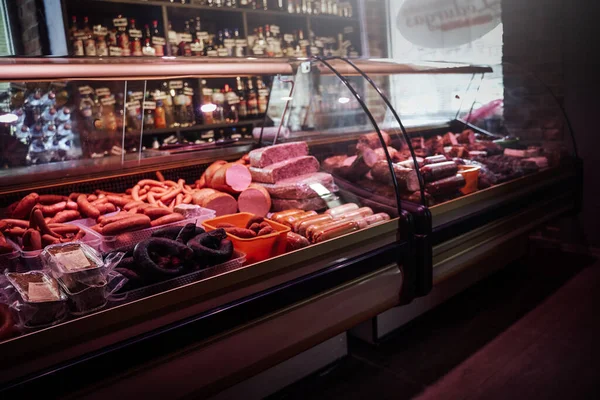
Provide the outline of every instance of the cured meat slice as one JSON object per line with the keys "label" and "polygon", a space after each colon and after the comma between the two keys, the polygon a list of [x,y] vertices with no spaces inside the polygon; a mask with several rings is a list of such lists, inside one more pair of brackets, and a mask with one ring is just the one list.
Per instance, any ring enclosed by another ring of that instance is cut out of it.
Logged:
{"label": "cured meat slice", "polygon": [[275,184],[259,184],[267,190],[271,197],[281,199],[306,199],[316,197],[325,194],[323,191],[336,192],[338,189],[331,174],[322,172],[317,172],[283,180]]}
{"label": "cured meat slice", "polygon": [[249,157],[251,166],[257,168],[263,168],[289,159],[308,155],[308,146],[306,142],[296,142],[294,143],[289,143],[276,145],[254,150],[249,153]]}
{"label": "cured meat slice", "polygon": [[265,217],[271,208],[271,198],[267,190],[263,187],[257,184],[252,184],[250,187],[241,193],[238,199],[238,207],[240,212],[247,212],[258,216]]}
{"label": "cured meat slice", "polygon": [[285,179],[292,178],[311,173],[318,172],[320,166],[316,158],[311,156],[304,156],[294,158],[274,164],[264,168],[259,168],[251,167],[250,170],[252,178],[255,182],[274,184]]}
{"label": "cured meat slice", "polygon": [[299,209],[307,211],[318,211],[326,208],[326,203],[323,199],[319,197],[312,198],[299,200],[278,199],[272,198],[272,211],[276,212],[281,211],[292,209]]}

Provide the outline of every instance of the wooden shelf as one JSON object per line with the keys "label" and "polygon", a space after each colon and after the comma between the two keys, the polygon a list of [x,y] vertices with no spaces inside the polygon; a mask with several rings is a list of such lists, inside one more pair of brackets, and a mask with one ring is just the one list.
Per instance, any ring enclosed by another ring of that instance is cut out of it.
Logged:
{"label": "wooden shelf", "polygon": [[143,134],[145,136],[159,135],[174,134],[198,131],[206,131],[215,129],[230,128],[234,128],[247,126],[252,125],[253,127],[259,125],[264,122],[264,119],[251,119],[247,120],[240,121],[236,123],[204,124],[200,124],[187,127],[178,127],[159,129],[145,130]]}
{"label": "wooden shelf", "polygon": [[356,17],[349,18],[332,15],[327,15],[321,14],[317,15],[303,14],[293,14],[281,11],[241,8],[215,7],[193,4],[183,4],[175,2],[172,3],[167,1],[145,0],[87,0],[90,1],[127,4],[153,6],[172,8],[194,9],[208,11],[232,13],[245,13],[249,15],[260,15],[279,16],[304,19],[308,18],[323,19],[341,21],[359,21]]}

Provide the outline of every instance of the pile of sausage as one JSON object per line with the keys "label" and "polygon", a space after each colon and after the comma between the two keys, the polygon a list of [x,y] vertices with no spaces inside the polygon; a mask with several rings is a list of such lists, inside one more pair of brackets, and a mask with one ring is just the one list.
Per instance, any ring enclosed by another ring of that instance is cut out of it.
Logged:
{"label": "pile of sausage", "polygon": [[154,232],[150,238],[135,245],[110,251],[126,253],[124,257],[115,270],[127,277],[129,281],[123,290],[126,291],[142,287],[182,275],[194,271],[221,264],[231,259],[234,250],[233,243],[227,239],[227,235],[222,228],[208,233],[192,223],[182,227],[165,227]]}
{"label": "pile of sausage", "polygon": [[374,214],[373,210],[368,207],[360,207],[356,204],[351,203],[330,209],[323,214],[318,214],[314,211],[292,210],[283,211],[273,214],[270,218],[277,222],[290,227],[295,235],[288,237],[288,244],[292,249],[296,249],[295,245],[302,246],[311,243],[318,243],[338,237],[367,227],[376,225],[384,222],[390,220],[390,216],[385,213]]}
{"label": "pile of sausage", "polygon": [[24,251],[34,251],[41,250],[45,247],[54,244],[64,243],[81,240],[85,236],[85,232],[77,226],[65,224],[58,222],[47,221],[44,215],[43,211],[46,206],[40,205],[35,205],[29,212],[29,220],[17,219],[6,219],[0,220],[0,254],[5,254],[13,252],[14,248],[5,239],[10,238],[12,242],[18,245]]}
{"label": "pile of sausage", "polygon": [[244,228],[235,226],[235,225],[228,223],[220,223],[216,225],[217,228],[224,229],[225,232],[238,238],[245,239],[250,239],[263,236],[269,235],[275,232],[275,231],[269,223],[265,222],[264,218],[260,216],[253,216],[248,222]]}

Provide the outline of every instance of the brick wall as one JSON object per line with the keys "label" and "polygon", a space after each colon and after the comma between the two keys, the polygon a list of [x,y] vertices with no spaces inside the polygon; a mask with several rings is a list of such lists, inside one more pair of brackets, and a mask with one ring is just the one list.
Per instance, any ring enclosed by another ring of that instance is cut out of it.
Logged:
{"label": "brick wall", "polygon": [[42,48],[40,40],[40,35],[38,19],[38,9],[36,4],[36,0],[15,0],[19,22],[21,29],[21,38],[23,46],[23,55],[29,56],[42,55]]}

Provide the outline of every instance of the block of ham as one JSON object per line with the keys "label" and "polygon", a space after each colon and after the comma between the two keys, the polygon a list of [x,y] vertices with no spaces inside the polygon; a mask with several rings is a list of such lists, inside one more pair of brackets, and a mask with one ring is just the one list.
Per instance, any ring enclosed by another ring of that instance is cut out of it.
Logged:
{"label": "block of ham", "polygon": [[326,208],[327,206],[325,202],[322,198],[318,197],[312,197],[314,198],[292,200],[290,199],[280,199],[272,198],[272,211],[275,212],[283,211],[293,209],[298,209],[308,211],[318,211]]}
{"label": "block of ham", "polygon": [[[418,177],[416,171],[413,169],[403,167],[397,164],[393,164],[394,171],[399,185],[400,190],[414,192],[420,189]],[[371,175],[376,181],[387,184],[392,184],[392,179],[391,172],[388,163],[385,161],[379,161],[371,170]]]}
{"label": "block of ham", "polygon": [[238,207],[240,212],[247,212],[258,216],[265,217],[270,210],[272,205],[270,194],[264,187],[258,184],[251,184],[248,188],[241,193],[238,199]]}
{"label": "block of ham", "polygon": [[301,156],[284,161],[262,168],[251,167],[250,170],[253,181],[263,183],[269,183],[273,184],[283,180],[311,173],[318,172],[320,165],[316,158],[311,156]]}
{"label": "block of ham", "polygon": [[337,156],[333,156],[328,158],[323,161],[322,166],[323,170],[330,173],[334,173],[334,171],[338,168],[340,168],[349,157],[346,155],[339,155]]}
{"label": "block of ham", "polygon": [[257,168],[263,168],[289,159],[308,155],[309,153],[307,142],[296,142],[294,143],[290,143],[275,145],[254,150],[249,153],[249,157],[251,166]]}
{"label": "block of ham", "polygon": [[[363,146],[368,147],[372,149],[377,149],[382,147],[381,140],[377,132],[373,132],[375,133],[365,134],[360,136],[358,140],[358,146]],[[384,142],[388,147],[391,143],[390,135],[382,131],[381,134]]]}
{"label": "block of ham", "polygon": [[216,170],[216,172],[211,176],[210,183],[206,185],[215,190],[234,194],[239,194],[249,187],[252,181],[252,177],[247,167],[244,165],[233,163],[226,163]]}
{"label": "block of ham", "polygon": [[333,176],[329,173],[317,172],[283,180],[275,184],[259,184],[267,190],[271,197],[281,199],[305,199],[322,196],[325,192],[336,192],[337,188],[334,182]]}
{"label": "block of ham", "polygon": [[216,211],[216,216],[228,215],[236,213],[238,209],[238,203],[234,197],[226,193],[220,192],[213,189],[203,189],[196,191],[193,195],[193,203],[202,207]]}
{"label": "block of ham", "polygon": [[460,134],[456,137],[456,139],[459,143],[464,144],[474,144],[476,141],[475,135],[474,131],[470,129],[466,129]]}

